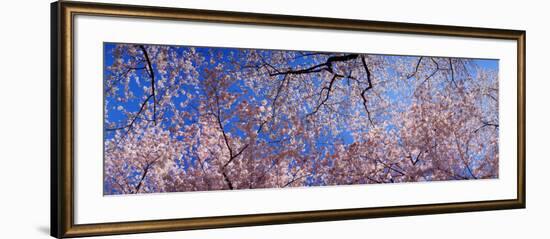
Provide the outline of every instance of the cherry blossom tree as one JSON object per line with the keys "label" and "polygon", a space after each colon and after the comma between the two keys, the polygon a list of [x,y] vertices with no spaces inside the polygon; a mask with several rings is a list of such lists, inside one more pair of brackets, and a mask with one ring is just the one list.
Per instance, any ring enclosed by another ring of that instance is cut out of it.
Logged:
{"label": "cherry blossom tree", "polygon": [[291,187],[498,178],[498,61],[476,59],[292,51],[125,44],[106,44],[104,76],[105,101],[104,130],[104,190],[105,194],[121,194]]}

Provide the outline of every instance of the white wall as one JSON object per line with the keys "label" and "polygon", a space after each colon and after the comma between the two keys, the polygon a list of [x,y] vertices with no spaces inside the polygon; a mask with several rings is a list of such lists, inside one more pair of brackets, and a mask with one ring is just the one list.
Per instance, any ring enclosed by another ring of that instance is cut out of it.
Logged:
{"label": "white wall", "polygon": [[[238,228],[121,236],[116,238],[295,238],[299,236],[322,238],[356,238],[375,237],[402,238],[407,237],[442,238],[497,238],[529,235],[547,235],[548,216],[550,212],[548,178],[550,159],[545,149],[548,145],[549,123],[547,123],[550,82],[548,57],[550,40],[548,7],[543,6],[544,1],[531,1],[540,3],[466,0],[452,2],[434,1],[393,1],[389,0],[369,1],[340,0],[332,1],[265,0],[261,1],[247,0],[217,1],[185,0],[169,0],[157,1],[116,1],[138,4],[176,5],[182,7],[346,18],[502,28],[523,29],[527,31],[527,209],[378,219]],[[49,1],[9,1],[3,3],[1,12],[0,77],[0,190],[0,232],[1,238],[48,238],[49,222]]]}

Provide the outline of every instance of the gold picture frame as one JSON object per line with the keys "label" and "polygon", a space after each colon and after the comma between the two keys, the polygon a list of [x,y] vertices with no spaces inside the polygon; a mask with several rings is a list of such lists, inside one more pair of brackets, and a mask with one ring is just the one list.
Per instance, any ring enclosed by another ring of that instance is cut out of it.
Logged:
{"label": "gold picture frame", "polygon": [[[51,133],[51,235],[58,238],[103,235],[168,231],[292,223],[417,215],[507,209],[525,208],[526,193],[525,184],[525,78],[526,71],[525,60],[526,31],[403,23],[293,16],[234,12],[123,5],[60,1],[51,4],[51,53],[51,81],[52,85],[51,104],[52,108]],[[382,207],[296,212],[274,213],[247,215],[173,219],[92,224],[74,224],[74,160],[73,156],[74,144],[74,104],[73,77],[74,17],[77,15],[111,16],[141,19],[165,19],[183,21],[199,21],[293,27],[330,29],[426,35],[465,37],[512,40],[517,42],[517,178],[517,195],[516,199],[486,201]]]}

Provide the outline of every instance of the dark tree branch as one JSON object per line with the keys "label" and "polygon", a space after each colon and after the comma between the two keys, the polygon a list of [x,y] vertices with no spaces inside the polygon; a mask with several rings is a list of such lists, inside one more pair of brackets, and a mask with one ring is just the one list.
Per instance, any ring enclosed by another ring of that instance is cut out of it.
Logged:
{"label": "dark tree branch", "polygon": [[144,46],[142,45],[139,46],[143,52],[148,66],[149,74],[151,78],[151,93],[153,100],[153,119],[155,126],[156,124],[156,105],[155,86],[155,77],[151,62],[148,54]]}
{"label": "dark tree branch", "polygon": [[328,53],[312,52],[307,53],[299,52],[297,52],[301,55],[300,56],[294,57],[294,60],[296,60],[296,59],[310,56],[324,55],[325,56],[329,55]]}
{"label": "dark tree branch", "polygon": [[225,171],[222,171],[222,175],[224,179],[224,180],[228,186],[229,189],[232,190],[234,189],[232,182],[229,180],[228,176]]}
{"label": "dark tree branch", "polygon": [[144,172],[143,172],[139,182],[135,189],[135,192],[133,193],[138,193],[142,185],[142,183],[146,176],[148,172],[149,168],[151,164],[147,164],[147,165],[144,170]]}
{"label": "dark tree branch", "polygon": [[312,112],[309,113],[305,116],[308,117],[317,113],[321,106],[323,106],[328,99],[329,99],[332,88],[335,81],[340,76],[336,74],[334,74],[334,75],[330,81],[328,86],[326,86],[321,89],[319,97],[321,98],[323,94],[323,93],[326,89],[326,93],[327,92],[325,96]]}
{"label": "dark tree branch", "polygon": [[235,159],[240,156],[243,152],[248,146],[248,144],[244,145],[236,154],[230,144],[229,138],[226,133],[222,122],[221,115],[221,106],[219,101],[219,97],[215,91],[215,98],[217,106],[217,114],[213,114],[216,118],[216,119],[224,140],[224,142],[229,152],[229,160],[223,165],[221,169],[222,171],[222,175],[224,178],[224,180],[230,189],[234,189],[233,185],[227,174],[225,170],[230,163]]}
{"label": "dark tree branch", "polygon": [[432,62],[436,65],[436,69],[424,80],[424,82],[428,80],[436,74],[440,69],[440,67],[436,60],[433,58],[431,58]]}
{"label": "dark tree branch", "polygon": [[415,166],[420,160],[421,156],[425,153],[427,153],[434,149],[439,145],[436,142],[430,149],[424,150],[420,150],[420,152],[415,156],[417,157],[413,157],[411,153],[409,151],[409,155],[405,157],[408,158],[409,158],[413,166]]}
{"label": "dark tree branch", "polygon": [[147,175],[150,168],[161,156],[158,156],[157,158],[150,162],[148,162],[144,169],[144,170],[141,177],[140,176],[140,180],[138,184],[135,188],[135,192],[133,193],[138,193],[141,187],[144,180]]}
{"label": "dark tree branch", "polygon": [[417,156],[413,158],[411,154],[409,152],[409,156],[406,157],[409,158],[413,166],[414,166],[419,162],[420,158],[422,155],[423,151],[420,151],[417,155]]}
{"label": "dark tree branch", "polygon": [[486,122],[481,122],[484,124],[478,128],[473,132],[476,133],[480,130],[486,127],[494,127],[495,129],[499,128],[499,124],[492,123]]}
{"label": "dark tree branch", "polygon": [[456,134],[455,137],[455,143],[459,152],[459,155],[461,160],[465,166],[469,174],[475,179],[477,179],[477,178],[474,174],[470,166],[464,157],[463,153],[457,138],[456,139]]}
{"label": "dark tree branch", "polygon": [[[344,76],[334,73],[333,68],[332,70],[333,63],[340,62],[345,62],[356,59],[361,55],[358,54],[346,54],[348,55],[333,56],[329,57],[326,62],[311,66],[307,68],[283,71],[281,71],[274,69],[276,72],[270,74],[270,76],[284,75],[288,75],[307,74],[320,72],[325,71],[329,72],[333,74],[333,76],[330,81],[328,86],[323,87],[321,91],[319,96],[321,101],[315,108],[312,112],[306,115],[306,117],[316,113],[329,99],[331,90],[334,83],[337,78],[343,78]],[[365,61],[364,56],[361,56],[362,62],[366,72],[367,76],[368,86],[361,92],[361,96],[363,100],[363,105],[366,111],[369,122],[374,126],[371,116],[370,112],[368,108],[368,101],[366,97],[366,92],[373,87],[371,77],[371,73]],[[322,101],[321,99],[325,90],[327,93]],[[350,80],[353,77],[349,76]],[[262,128],[261,126],[259,132]],[[282,87],[282,84],[279,86]]]}
{"label": "dark tree branch", "polygon": [[[276,114],[276,105],[284,86],[288,81],[288,75],[284,74],[282,79],[278,87],[275,95],[273,99],[272,106],[272,112],[271,119],[274,119]],[[263,120],[265,121],[261,122],[259,127],[257,131],[258,134],[262,131],[265,124],[268,123],[268,120]]]}
{"label": "dark tree branch", "polygon": [[342,62],[349,61],[355,59],[360,55],[356,54],[347,54],[349,55],[336,56],[332,56],[328,58],[326,62],[315,65],[307,68],[294,70],[280,71],[275,72],[270,74],[272,76],[278,75],[293,74],[306,74],[319,72],[323,71],[327,71],[331,73],[333,73],[332,64],[336,62]]}
{"label": "dark tree branch", "polygon": [[424,57],[420,56],[415,68],[415,71],[408,76],[407,79],[409,79],[415,76],[416,76],[417,73],[421,62],[423,58]]}
{"label": "dark tree branch", "polygon": [[[234,155],[230,156],[230,158],[222,167],[222,174],[230,190],[234,189],[233,185],[227,174],[225,170],[228,165],[235,159],[240,155],[241,155],[244,150],[248,147],[248,144],[243,147]],[[231,148],[230,151],[231,152],[232,152]],[[226,143],[227,145],[227,142]]]}
{"label": "dark tree branch", "polygon": [[237,153],[230,158],[230,160],[228,160],[224,166],[224,167],[228,167],[226,166],[230,163],[236,158],[242,154],[245,149],[250,145],[247,144],[241,148]]}
{"label": "dark tree branch", "polygon": [[[432,62],[435,64],[436,68],[431,74],[422,81],[419,86],[422,86],[424,84],[430,79],[437,73],[441,70],[440,69],[439,65],[435,59],[433,58],[431,58]],[[418,87],[415,91],[415,95],[418,89]]]}
{"label": "dark tree branch", "polygon": [[496,102],[498,102],[498,101],[497,97],[494,96],[489,93],[485,93],[484,95],[488,96],[488,97]]}
{"label": "dark tree branch", "polygon": [[292,179],[282,186],[281,188],[284,188],[290,185],[300,179],[306,177],[310,175],[308,174],[304,174],[302,175],[298,177],[297,178],[295,174],[293,177],[293,179]]}
{"label": "dark tree branch", "polygon": [[400,170],[393,168],[391,164],[389,165],[378,159],[376,161],[380,163],[390,170],[395,172],[401,175],[401,176],[405,176],[406,174]]}
{"label": "dark tree branch", "polygon": [[125,126],[114,128],[108,128],[104,129],[107,131],[111,131],[123,129],[128,128],[127,132],[131,130],[133,128],[134,124],[139,116],[143,111],[145,108],[147,102],[151,99],[153,95],[149,95],[142,103],[139,111],[135,114],[133,118],[129,124]]}
{"label": "dark tree branch", "polygon": [[284,75],[291,74],[295,74],[293,75],[300,74],[306,74],[319,72],[324,71],[331,71],[325,66],[327,66],[326,63],[322,63],[324,64],[320,64],[304,69],[295,70],[279,71],[274,73],[270,73],[270,76]]}
{"label": "dark tree branch", "polygon": [[368,119],[372,126],[373,125],[374,126],[368,107],[368,102],[366,96],[367,91],[371,89],[373,87],[371,77],[371,73],[369,69],[364,56],[362,56],[361,59],[362,63],[366,73],[367,77],[368,86],[361,92],[361,96],[363,101],[363,105],[367,114]]}
{"label": "dark tree branch", "polygon": [[455,81],[454,72],[453,64],[452,62],[452,58],[449,58],[449,62],[451,75],[451,80],[453,84],[454,84],[457,89],[458,87],[458,86]]}

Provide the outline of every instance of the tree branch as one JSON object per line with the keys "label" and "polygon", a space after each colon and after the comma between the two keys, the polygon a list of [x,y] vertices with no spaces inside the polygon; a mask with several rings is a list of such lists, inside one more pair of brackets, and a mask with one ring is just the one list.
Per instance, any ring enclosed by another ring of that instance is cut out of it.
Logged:
{"label": "tree branch", "polygon": [[368,85],[361,93],[361,95],[363,102],[364,107],[367,114],[368,119],[372,126],[373,125],[374,126],[373,122],[371,118],[369,110],[367,104],[368,102],[366,96],[366,92],[372,88],[373,87],[371,79],[371,73],[369,69],[364,56],[362,56],[361,59],[362,63],[367,75],[367,79]]}
{"label": "tree branch", "polygon": [[332,78],[329,83],[329,86],[326,86],[322,88],[319,96],[321,98],[324,91],[326,90],[327,92],[325,98],[318,104],[314,110],[306,115],[306,117],[308,117],[316,113],[317,113],[321,106],[325,104],[325,102],[329,99],[332,88],[335,81],[339,76],[340,75],[335,74],[334,75]]}
{"label": "tree branch", "polygon": [[236,158],[242,154],[244,150],[248,147],[248,143],[240,149],[237,153],[234,153],[234,151],[230,144],[229,139],[229,138],[226,133],[221,119],[221,106],[219,101],[219,97],[216,91],[215,98],[217,106],[217,114],[213,114],[215,115],[216,119],[224,140],[224,142],[229,152],[229,160],[223,165],[221,169],[222,171],[222,176],[223,176],[226,183],[231,190],[234,189],[233,185],[227,174],[225,170],[228,165]]}
{"label": "tree branch", "polygon": [[147,175],[150,168],[161,156],[158,156],[157,158],[152,161],[147,163],[146,167],[145,167],[139,182],[135,189],[134,193],[138,193],[146,176]]}
{"label": "tree branch", "polygon": [[470,175],[475,179],[477,179],[478,178],[474,175],[472,170],[470,166],[464,157],[464,153],[463,153],[455,133],[455,143],[457,147],[458,152],[459,150],[459,155],[461,160],[465,166]]}
{"label": "tree branch", "polygon": [[415,68],[415,71],[408,76],[407,79],[409,79],[413,77],[414,75],[415,77],[417,73],[421,62],[423,58],[424,57],[420,56]]}
{"label": "tree branch", "polygon": [[333,56],[329,57],[326,62],[315,65],[307,68],[295,70],[279,71],[278,71],[274,73],[270,73],[270,76],[282,75],[289,74],[306,74],[319,72],[323,71],[327,71],[331,73],[333,73],[332,64],[336,62],[342,62],[349,61],[355,59],[360,55],[356,54],[347,54],[349,55]]}
{"label": "tree branch", "polygon": [[457,89],[458,87],[458,86],[455,81],[454,72],[453,64],[452,62],[452,58],[449,58],[450,69],[451,75],[451,80],[453,84],[454,84]]}
{"label": "tree branch", "polygon": [[155,86],[155,77],[151,62],[148,54],[144,46],[142,45],[139,46],[143,52],[145,56],[146,61],[149,69],[149,74],[151,78],[151,93],[153,100],[153,119],[155,126],[156,124],[156,105]]}
{"label": "tree branch", "polygon": [[113,128],[108,128],[104,129],[107,131],[113,131],[128,128],[127,132],[126,133],[131,130],[138,117],[142,112],[144,109],[147,102],[151,99],[153,95],[149,95],[142,103],[140,109],[134,116],[130,123],[125,126]]}
{"label": "tree branch", "polygon": [[484,124],[478,128],[473,132],[476,133],[483,128],[488,127],[494,127],[495,129],[499,128],[499,124],[492,123],[486,122],[481,122]]}

